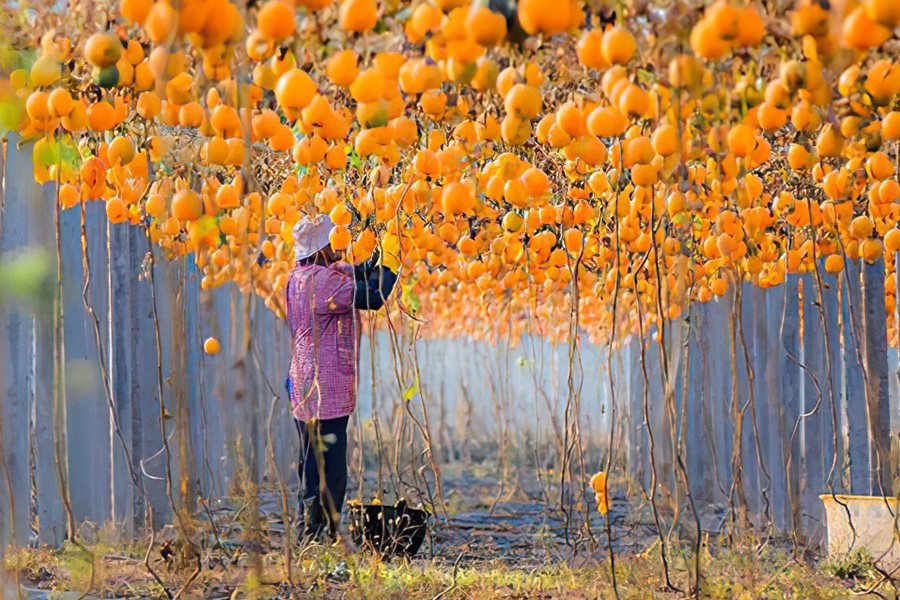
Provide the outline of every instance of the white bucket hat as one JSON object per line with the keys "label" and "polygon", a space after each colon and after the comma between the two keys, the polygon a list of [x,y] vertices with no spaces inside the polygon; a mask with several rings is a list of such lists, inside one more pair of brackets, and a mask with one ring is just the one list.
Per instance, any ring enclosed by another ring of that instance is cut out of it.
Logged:
{"label": "white bucket hat", "polygon": [[295,224],[292,230],[294,242],[294,260],[300,260],[310,257],[330,244],[329,236],[334,224],[328,215],[321,214],[313,217],[305,216]]}

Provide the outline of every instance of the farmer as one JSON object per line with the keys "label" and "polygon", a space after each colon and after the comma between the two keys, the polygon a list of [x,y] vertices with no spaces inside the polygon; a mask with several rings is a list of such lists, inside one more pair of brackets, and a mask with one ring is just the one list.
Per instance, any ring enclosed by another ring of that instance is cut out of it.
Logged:
{"label": "farmer", "polygon": [[369,263],[353,266],[341,260],[341,255],[330,247],[329,236],[333,223],[327,215],[302,218],[293,228],[296,263],[286,287],[286,315],[292,336],[292,359],[286,384],[300,438],[300,457],[299,462],[301,527],[303,538],[311,539],[325,533],[334,540],[340,519],[348,478],[347,455],[347,426],[356,403],[356,373],[360,335],[359,310],[378,310],[384,305],[396,282],[397,260],[392,255],[377,263],[374,257]]}

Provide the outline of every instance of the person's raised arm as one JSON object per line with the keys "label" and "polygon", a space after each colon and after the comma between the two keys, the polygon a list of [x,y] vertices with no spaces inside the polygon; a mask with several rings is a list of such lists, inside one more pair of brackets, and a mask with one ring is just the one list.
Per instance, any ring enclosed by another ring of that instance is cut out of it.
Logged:
{"label": "person's raised arm", "polygon": [[356,269],[354,307],[361,310],[378,310],[384,306],[397,281],[397,275],[387,267],[381,266],[368,266],[359,270],[359,264]]}
{"label": "person's raised arm", "polygon": [[355,291],[354,278],[333,269],[329,268],[321,270],[314,275],[314,305],[316,314],[333,314],[346,312],[354,309],[354,299]]}

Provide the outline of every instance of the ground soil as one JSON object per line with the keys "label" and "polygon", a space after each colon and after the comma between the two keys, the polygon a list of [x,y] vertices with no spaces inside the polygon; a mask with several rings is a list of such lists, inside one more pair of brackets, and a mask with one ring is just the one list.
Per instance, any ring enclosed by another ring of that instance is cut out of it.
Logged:
{"label": "ground soil", "polygon": [[[668,581],[663,566],[663,550],[652,516],[639,500],[629,499],[624,488],[612,498],[612,512],[604,518],[592,507],[576,506],[567,513],[551,506],[548,485],[538,480],[502,484],[499,478],[483,470],[448,469],[444,477],[446,512],[436,509],[429,535],[415,559],[379,557],[350,543],[346,530],[343,541],[332,546],[292,544],[290,574],[285,567],[285,531],[280,494],[268,490],[229,499],[201,512],[185,525],[192,544],[185,544],[183,531],[169,524],[155,536],[146,566],[147,538],[135,543],[120,538],[115,527],[82,527],[78,544],[66,544],[62,549],[34,549],[7,553],[6,564],[11,579],[17,578],[32,600],[43,600],[49,591],[69,590],[75,593],[70,600],[87,591],[92,597],[164,598],[168,595],[195,599],[242,598],[521,598],[562,599],[613,598],[605,518],[611,520],[619,598],[679,598],[688,596],[694,580],[696,539],[678,529],[666,541],[665,553]],[[783,540],[751,532],[737,538],[705,534],[701,540],[701,598],[846,598],[878,583],[878,572],[863,565],[842,570],[845,580],[834,577],[835,568],[820,565],[819,555]],[[882,597],[893,597],[893,587],[882,582],[877,588]]]}

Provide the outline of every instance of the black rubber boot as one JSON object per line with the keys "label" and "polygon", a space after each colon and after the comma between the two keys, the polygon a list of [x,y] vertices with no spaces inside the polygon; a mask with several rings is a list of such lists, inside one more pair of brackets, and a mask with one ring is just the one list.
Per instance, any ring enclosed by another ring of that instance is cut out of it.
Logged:
{"label": "black rubber boot", "polygon": [[330,501],[326,501],[326,503],[330,508],[327,512],[323,510],[323,514],[325,521],[322,533],[327,534],[327,541],[332,543],[338,540],[338,530],[341,520],[341,514],[340,509],[333,508]]}
{"label": "black rubber boot", "polygon": [[301,508],[301,515],[302,513],[300,528],[302,540],[307,542],[319,538],[326,527],[326,521],[324,511],[320,501],[318,497],[302,499]]}

